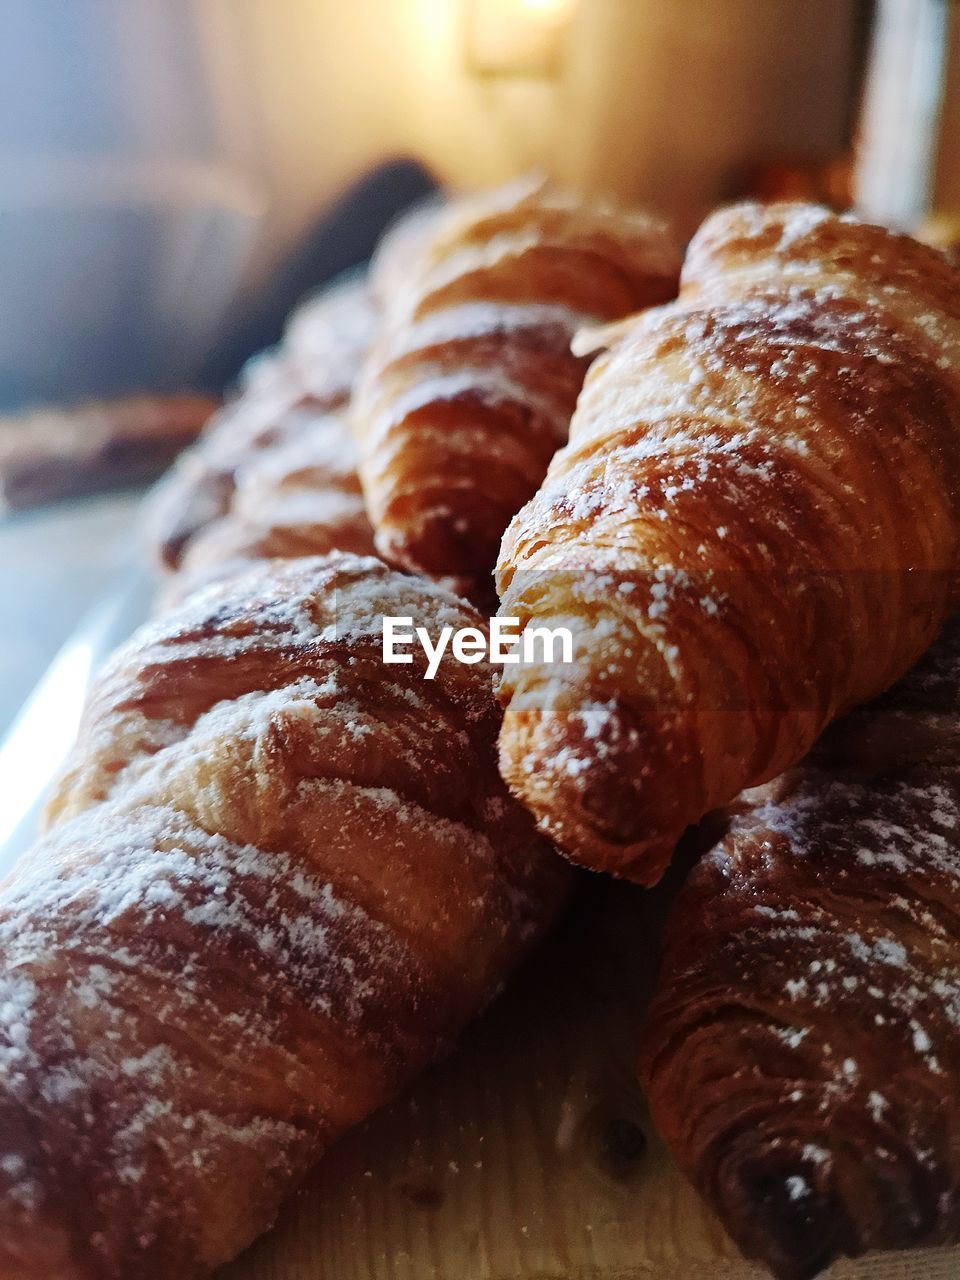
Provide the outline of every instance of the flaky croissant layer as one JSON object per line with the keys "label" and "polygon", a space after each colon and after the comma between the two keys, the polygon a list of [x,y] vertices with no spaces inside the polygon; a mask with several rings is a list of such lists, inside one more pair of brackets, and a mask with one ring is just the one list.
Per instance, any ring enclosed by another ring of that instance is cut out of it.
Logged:
{"label": "flaky croissant layer", "polygon": [[499,540],[508,521],[541,482],[551,455],[564,441],[587,363],[569,350],[572,334],[580,324],[612,319],[675,296],[680,255],[667,229],[654,219],[576,197],[538,182],[523,181],[481,197],[453,202],[397,229],[387,240],[372,270],[373,286],[383,304],[383,329],[359,380],[352,415],[361,451],[361,477],[379,552],[393,563],[460,583],[471,595],[489,593]]}
{"label": "flaky croissant layer", "polygon": [[574,664],[512,667],[505,672],[501,762],[507,781],[574,860],[650,883],[659,878],[684,827],[749,786],[775,775],[801,757],[831,718],[889,686],[929,644],[956,598],[960,550],[960,294],[953,271],[938,253],[902,237],[803,205],[725,209],[708,220],[690,246],[679,300],[619,327],[613,348],[592,365],[571,428],[571,443],[554,458],[542,489],[510,524],[497,573],[503,613],[532,623],[567,624],[577,635]]}
{"label": "flaky croissant layer", "polygon": [[391,572],[376,560],[336,556],[268,564],[220,588],[210,588],[141,632],[114,657],[92,693],[75,753],[48,807],[49,832],[0,889],[0,1276],[26,1280],[188,1280],[206,1275],[269,1225],[284,1194],[330,1141],[377,1106],[442,1049],[495,992],[508,971],[557,909],[567,874],[498,778],[495,749],[498,716],[487,667],[444,660],[434,680],[423,680],[423,663],[385,667],[380,654],[382,614],[409,615],[425,625],[481,626],[475,612],[439,587]]}
{"label": "flaky croissant layer", "polygon": [[674,1156],[748,1255],[764,1261],[781,1280],[810,1280],[839,1256],[960,1242],[960,1108],[955,1087],[960,1065],[960,619],[955,619],[930,653],[890,694],[835,724],[804,764],[742,798],[725,837],[696,867],[672,912],[660,984],[645,1031],[642,1072],[654,1119]]}
{"label": "flaky croissant layer", "polygon": [[[145,523],[158,565],[169,572],[180,568],[198,540],[202,543],[196,557],[207,562],[210,550],[206,532],[213,525],[222,533],[221,520],[232,515],[238,487],[243,487],[248,472],[259,467],[264,455],[281,446],[292,446],[305,439],[348,402],[355,377],[376,330],[377,312],[363,277],[329,287],[302,305],[291,318],[281,347],[257,357],[246,372],[238,395],[213,416],[196,446],[185,452],[147,500]],[[315,546],[316,555],[330,549],[359,550],[355,545],[339,543],[332,547]]]}
{"label": "flaky croissant layer", "polygon": [[373,534],[367,518],[356,470],[355,447],[343,411],[313,414],[299,422],[289,438],[252,452],[246,462],[234,473],[234,486],[226,512],[193,535],[175,572],[161,587],[159,608],[172,607],[196,589],[240,575],[259,560],[300,558],[338,551],[362,555],[373,554]]}

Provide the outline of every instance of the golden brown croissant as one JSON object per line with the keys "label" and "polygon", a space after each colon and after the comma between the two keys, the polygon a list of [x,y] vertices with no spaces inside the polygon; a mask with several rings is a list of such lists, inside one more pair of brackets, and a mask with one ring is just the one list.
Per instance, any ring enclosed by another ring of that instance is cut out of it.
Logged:
{"label": "golden brown croissant", "polygon": [[274,558],[287,559],[339,551],[365,555],[373,553],[373,535],[366,514],[355,466],[355,444],[342,412],[333,411],[303,423],[291,440],[254,453],[235,475],[235,487],[227,513],[192,537],[177,572],[168,579],[161,593],[162,605],[169,606],[202,586],[227,579],[247,570],[255,560]]}
{"label": "golden brown croissant", "polygon": [[475,612],[437,586],[393,573],[371,558],[333,557],[272,564],[198,596],[144,631],[115,656],[94,690],[71,764],[49,807],[53,827],[0,889],[0,1276],[14,1280],[194,1280],[229,1258],[271,1223],[281,1198],[320,1151],[444,1048],[486,1001],[556,909],[567,873],[498,778],[495,745],[498,716],[487,667],[444,660],[435,680],[423,680],[424,661],[389,668],[381,660],[381,614],[411,615],[428,627],[482,625]]}
{"label": "golden brown croissant", "polygon": [[475,200],[456,202],[399,232],[414,250],[403,274],[389,242],[382,251],[380,273],[390,277],[382,287],[374,270],[373,288],[385,296],[382,334],[358,382],[352,413],[361,448],[361,477],[380,552],[393,563],[487,590],[504,526],[541,481],[552,453],[564,442],[586,365],[569,351],[572,333],[583,322],[611,319],[674,296],[680,256],[666,228],[653,220],[525,181]]}
{"label": "golden brown croissant", "polygon": [[806,761],[775,782],[746,794],[726,837],[695,869],[673,910],[660,986],[646,1029],[642,1071],[656,1123],[680,1165],[710,1202],[745,1253],[766,1263],[781,1280],[807,1280],[840,1255],[960,1241],[960,1106],[955,1085],[960,1072],[960,620],[954,620],[935,648],[892,693],[838,723]]}
{"label": "golden brown croissant", "polygon": [[283,344],[278,351],[261,357],[253,366],[238,397],[214,415],[196,447],[184,453],[152,497],[146,522],[162,568],[177,570],[192,540],[206,527],[229,512],[239,473],[263,450],[297,438],[320,417],[343,406],[349,398],[354,379],[373,337],[377,317],[364,279],[330,287],[306,303],[291,318]]}
{"label": "golden brown croissant", "polygon": [[831,718],[889,686],[930,643],[955,597],[960,544],[960,290],[941,256],[909,239],[804,205],[744,206],[721,211],[706,222],[689,249],[680,300],[623,326],[618,343],[592,367],[572,425],[570,444],[554,460],[543,488],[514,521],[505,536],[498,578],[504,615],[567,626],[574,634],[573,665],[530,664],[505,668],[501,764],[509,783],[573,859],[650,883],[659,878],[683,829],[748,786],[778,774],[804,754]]}

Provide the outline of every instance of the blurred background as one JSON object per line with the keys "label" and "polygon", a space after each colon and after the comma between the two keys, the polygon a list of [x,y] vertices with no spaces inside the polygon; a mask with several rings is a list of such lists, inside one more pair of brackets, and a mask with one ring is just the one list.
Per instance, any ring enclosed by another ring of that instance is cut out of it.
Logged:
{"label": "blurred background", "polygon": [[861,191],[872,213],[912,227],[960,206],[960,176],[941,153],[960,132],[960,97],[947,91],[960,73],[958,45],[948,36],[960,6],[945,0],[506,0],[3,0],[4,38],[0,45],[0,410],[133,390],[223,385],[253,344],[275,338],[282,308],[270,305],[270,284],[286,304],[299,254],[301,291],[365,253],[379,221],[420,191],[407,168],[360,203],[361,228],[351,218],[324,248],[322,218],[386,160],[408,159],[436,181],[457,186],[485,185],[537,167],[570,184],[655,206],[691,229],[711,202],[747,191],[810,193],[843,202],[851,198],[853,147],[861,140]]}
{"label": "blurred background", "polygon": [[437,185],[476,188],[537,168],[578,189],[604,191],[669,214],[687,235],[714,202],[744,194],[817,198],[948,244],[960,237],[960,0],[0,0],[0,510],[29,512],[0,520],[0,599],[5,601],[5,639],[0,648],[0,729],[82,609],[128,554],[132,498],[52,509],[53,498],[146,480],[191,439],[249,356],[279,339],[285,317],[300,296],[366,258],[386,222]]}

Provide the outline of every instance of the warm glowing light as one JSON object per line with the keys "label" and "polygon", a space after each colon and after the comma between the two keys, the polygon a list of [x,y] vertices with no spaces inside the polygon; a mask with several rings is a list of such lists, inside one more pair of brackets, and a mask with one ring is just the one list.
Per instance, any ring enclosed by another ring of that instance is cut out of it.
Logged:
{"label": "warm glowing light", "polygon": [[542,78],[556,75],[561,62],[566,31],[579,0],[463,0],[465,6],[467,63],[472,70],[482,75],[513,75]]}
{"label": "warm glowing light", "polygon": [[519,7],[560,18],[568,17],[574,6],[574,0],[517,0]]}

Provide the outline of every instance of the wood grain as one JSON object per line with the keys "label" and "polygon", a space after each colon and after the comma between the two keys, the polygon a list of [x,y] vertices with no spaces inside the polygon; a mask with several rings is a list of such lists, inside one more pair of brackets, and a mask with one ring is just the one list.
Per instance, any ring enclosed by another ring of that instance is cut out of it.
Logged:
{"label": "wood grain", "polygon": [[[478,1025],[467,1032],[457,1053],[418,1081],[410,1093],[353,1133],[326,1157],[270,1235],[220,1274],[219,1280],[751,1280],[766,1274],[744,1262],[653,1136],[633,1071],[635,1042],[669,885],[652,893],[585,877],[570,917]],[[869,1259],[834,1267],[830,1280],[947,1280],[960,1274],[960,1251],[942,1250]]]}

